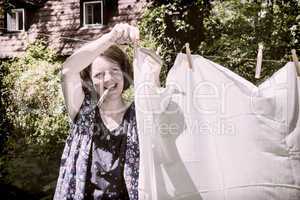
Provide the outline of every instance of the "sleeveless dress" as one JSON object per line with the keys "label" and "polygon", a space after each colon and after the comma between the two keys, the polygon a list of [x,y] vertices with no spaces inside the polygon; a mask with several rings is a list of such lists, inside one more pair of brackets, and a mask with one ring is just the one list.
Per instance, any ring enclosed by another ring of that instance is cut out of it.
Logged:
{"label": "sleeveless dress", "polygon": [[123,128],[126,126],[126,121],[129,121],[130,117],[134,111],[133,109],[133,103],[124,114],[123,119],[120,125],[115,129],[111,131],[107,129],[102,119],[98,109],[96,109],[96,121],[97,126],[94,127],[94,131],[91,153],[90,157],[90,161],[88,173],[88,177],[87,194],[86,199],[108,200],[112,199],[119,200],[129,200],[129,196],[126,187],[124,176],[123,176],[125,160],[126,144],[126,137],[127,135]]}
{"label": "sleeveless dress", "polygon": [[135,106],[133,102],[126,111],[121,124],[117,129],[110,131],[106,128],[102,120],[96,104],[96,100],[91,97],[92,96],[85,92],[85,97],[82,105],[74,121],[71,125],[70,133],[66,141],[65,147],[62,155],[59,175],[55,192],[54,200],[82,200],[91,199],[112,200],[121,199],[138,200],[138,191],[139,149],[137,129],[135,114]]}

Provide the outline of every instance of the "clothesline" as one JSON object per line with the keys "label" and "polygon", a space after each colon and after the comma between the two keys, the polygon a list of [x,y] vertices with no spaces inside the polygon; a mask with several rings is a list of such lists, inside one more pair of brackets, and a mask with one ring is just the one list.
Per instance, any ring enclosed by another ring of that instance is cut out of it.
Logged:
{"label": "clothesline", "polygon": [[[203,57],[212,58],[217,58],[232,59],[242,60],[251,61],[257,61],[257,59],[243,58],[228,57],[222,56],[215,56],[203,55]],[[262,59],[263,62],[273,62],[284,63],[289,61],[286,60],[274,60],[266,59]]]}
{"label": "clothesline", "polygon": [[[242,60],[251,61],[255,61],[258,59],[245,58],[227,57],[223,56],[205,55],[201,55],[204,57],[211,58],[215,58],[232,59]],[[86,42],[90,42],[94,40],[88,40],[75,38],[73,37],[59,36],[59,39],[62,39],[75,41]],[[289,62],[286,60],[278,60],[262,59],[263,62],[269,62],[282,63]],[[39,35],[42,35],[50,37],[54,35],[53,34],[49,34],[30,31],[27,32],[31,33],[35,33]],[[5,30],[9,30],[6,28],[0,28],[0,29]],[[296,49],[294,50],[299,50],[300,52],[300,49]]]}

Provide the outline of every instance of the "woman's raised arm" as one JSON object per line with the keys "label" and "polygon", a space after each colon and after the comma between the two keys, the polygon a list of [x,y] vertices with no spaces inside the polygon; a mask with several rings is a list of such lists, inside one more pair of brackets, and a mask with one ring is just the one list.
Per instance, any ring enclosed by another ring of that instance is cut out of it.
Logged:
{"label": "woman's raised arm", "polygon": [[101,37],[85,45],[77,50],[69,57],[66,60],[63,64],[62,73],[62,88],[66,106],[69,115],[72,121],[74,120],[77,114],[84,99],[84,93],[82,88],[82,84],[80,76],[80,72],[90,64],[94,61],[94,59],[102,53],[113,44],[117,43],[121,43],[138,40],[139,34],[137,28],[131,26],[127,24],[117,24],[109,33],[105,34]]}

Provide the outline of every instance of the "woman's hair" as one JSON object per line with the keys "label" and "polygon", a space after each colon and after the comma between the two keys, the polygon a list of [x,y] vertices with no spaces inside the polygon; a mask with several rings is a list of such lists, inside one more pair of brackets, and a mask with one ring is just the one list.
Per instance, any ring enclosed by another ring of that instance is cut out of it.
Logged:
{"label": "woman's hair", "polygon": [[[118,64],[123,73],[124,83],[123,91],[129,88],[133,76],[132,67],[129,61],[127,54],[122,51],[117,45],[112,45],[103,53],[99,55],[109,59]],[[93,87],[92,79],[91,79],[90,75],[92,63],[90,65],[80,72],[81,79],[83,80],[83,89],[87,89],[90,92],[92,92],[94,88]]]}

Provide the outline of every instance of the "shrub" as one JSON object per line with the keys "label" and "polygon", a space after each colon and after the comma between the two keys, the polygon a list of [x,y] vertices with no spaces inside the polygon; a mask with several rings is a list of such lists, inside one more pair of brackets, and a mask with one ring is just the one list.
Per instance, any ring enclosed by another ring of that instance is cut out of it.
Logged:
{"label": "shrub", "polygon": [[58,59],[54,51],[46,47],[44,41],[38,41],[28,47],[24,56],[20,58],[6,61],[1,64],[1,70],[7,72],[3,79],[3,91],[6,95],[4,102],[6,114],[6,119],[13,125],[9,132],[9,136],[5,146],[4,153],[1,157],[0,167],[3,182],[13,185],[26,190],[38,193],[45,192],[51,197],[58,174],[59,162],[64,141],[68,133],[69,125],[63,98],[60,81],[60,73],[61,63]]}

